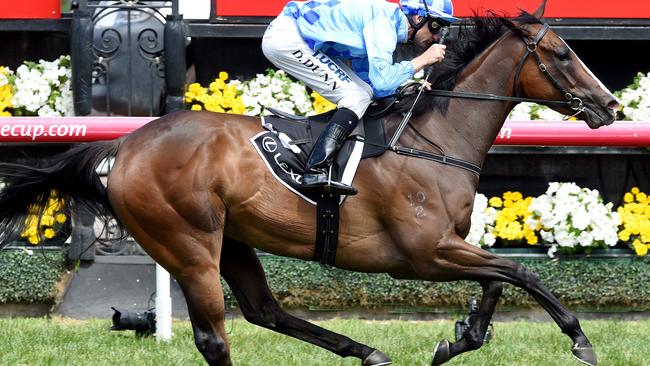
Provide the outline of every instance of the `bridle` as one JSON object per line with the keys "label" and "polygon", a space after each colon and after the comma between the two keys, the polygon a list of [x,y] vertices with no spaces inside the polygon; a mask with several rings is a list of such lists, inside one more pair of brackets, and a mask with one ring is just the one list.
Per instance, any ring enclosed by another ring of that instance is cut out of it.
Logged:
{"label": "bridle", "polygon": [[[518,29],[512,27],[509,23],[505,23],[512,31],[518,35],[525,45],[526,51],[519,63],[516,70],[513,85],[514,96],[504,96],[486,93],[464,92],[441,90],[426,90],[427,94],[435,96],[470,99],[536,103],[544,105],[552,105],[568,107],[577,112],[571,117],[576,116],[585,110],[585,106],[582,100],[569,92],[549,73],[548,69],[537,52],[538,45],[549,30],[549,25],[545,22],[535,37],[531,40],[521,34]],[[519,97],[517,88],[519,77],[525,63],[531,54],[536,61],[539,69],[546,77],[563,95],[566,100],[562,101]],[[399,126],[388,147],[390,149],[398,154],[414,157],[437,162],[446,165],[454,166],[471,172],[477,175],[481,174],[481,167],[465,160],[453,158],[442,154],[438,154],[417,149],[401,146],[396,143],[406,125],[414,129],[417,134],[423,138],[433,147],[439,147],[434,143],[424,136],[413,126],[408,123],[408,117]],[[420,91],[413,102],[411,109],[407,114],[409,117],[423,89],[423,85],[420,85]]]}
{"label": "bridle", "polygon": [[[515,32],[525,44],[526,52],[522,57],[517,67],[515,74],[513,89],[515,96],[503,96],[485,93],[466,92],[462,92],[442,90],[430,90],[426,91],[427,94],[437,96],[471,99],[508,101],[517,102],[527,102],[545,105],[565,106],[577,112],[570,117],[574,117],[584,111],[586,107],[581,99],[576,97],[563,87],[549,72],[547,67],[543,62],[537,51],[538,45],[546,34],[550,27],[547,23],[543,23],[542,27],[535,37],[531,40],[515,31]],[[552,84],[557,89],[561,92],[565,99],[564,101],[527,98],[520,97],[517,89],[519,77],[525,63],[531,54],[536,61],[538,68]]]}
{"label": "bridle", "polygon": [[537,47],[539,43],[546,34],[550,26],[545,22],[537,35],[532,41],[524,37],[519,37],[526,45],[527,54],[525,53],[518,65],[515,75],[514,84],[514,93],[517,98],[519,96],[517,88],[519,76],[525,62],[531,54],[535,59],[538,65],[538,68],[557,89],[562,93],[571,109],[578,111],[577,115],[584,110],[584,105],[581,99],[577,97],[575,97],[560,84],[548,71],[548,69],[541,59],[537,51]]}

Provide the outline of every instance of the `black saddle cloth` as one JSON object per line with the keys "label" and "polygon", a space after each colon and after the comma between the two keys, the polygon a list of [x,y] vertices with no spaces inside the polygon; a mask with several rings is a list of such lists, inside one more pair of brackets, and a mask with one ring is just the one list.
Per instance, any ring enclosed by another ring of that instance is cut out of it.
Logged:
{"label": "black saddle cloth", "polygon": [[[280,111],[270,109],[274,115],[262,117],[263,127],[267,130],[250,139],[260,155],[278,180],[294,192],[312,203],[316,202],[310,195],[300,192],[301,179],[307,160],[316,140],[324,130],[333,112],[307,117],[294,116]],[[345,176],[353,175],[356,169],[360,159],[379,156],[386,151],[386,137],[383,119],[381,115],[376,115],[368,112],[348,138],[339,152],[332,167],[332,179],[339,181]]]}

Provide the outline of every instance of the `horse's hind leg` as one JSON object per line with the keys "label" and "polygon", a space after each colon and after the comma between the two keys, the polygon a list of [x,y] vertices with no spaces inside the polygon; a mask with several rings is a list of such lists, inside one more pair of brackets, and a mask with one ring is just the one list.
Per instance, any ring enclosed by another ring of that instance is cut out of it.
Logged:
{"label": "horse's hind leg", "polygon": [[286,313],[278,304],[269,289],[263,269],[253,249],[236,241],[225,238],[221,256],[221,273],[229,285],[237,301],[244,316],[249,322],[292,337],[308,342],[326,349],[342,357],[354,356],[363,360],[363,366],[370,366],[389,365],[391,360],[380,352],[367,346],[354,341],[349,338],[322,328]]}
{"label": "horse's hind leg", "polygon": [[[457,236],[450,236],[438,243],[432,258],[422,258],[414,264],[419,277],[425,279],[436,281],[468,280],[508,282],[527,291],[549,314],[563,332],[569,336],[573,342],[572,352],[577,359],[588,365],[596,365],[596,356],[591,344],[582,330],[577,318],[563,306],[557,298],[544,287],[536,275],[520,264],[497,256],[467,243]],[[441,360],[442,356],[434,355],[434,359]],[[439,351],[445,351],[439,347]],[[450,352],[449,357],[454,355]]]}
{"label": "horse's hind leg", "polygon": [[[223,234],[222,225],[216,225],[213,231],[200,230],[190,225],[173,210],[168,209],[166,205],[157,203],[154,199],[149,198],[146,202],[154,202],[156,209],[144,209],[136,210],[142,202],[134,199],[121,201],[115,200],[113,204],[126,227],[136,240],[154,260],[166,269],[178,282],[185,296],[193,329],[196,346],[209,365],[231,365],[229,349],[227,343],[224,323],[225,307],[220,279],[219,264]],[[132,203],[131,208],[126,203]],[[223,222],[223,218],[217,221]]]}
{"label": "horse's hind leg", "polygon": [[495,310],[497,302],[501,295],[503,286],[501,282],[491,281],[480,281],[483,292],[476,319],[465,332],[462,338],[456,342],[452,343],[444,340],[439,343],[434,351],[433,366],[440,365],[452,358],[462,353],[480,348],[483,344],[488,327]]}
{"label": "horse's hind leg", "polygon": [[225,308],[218,265],[215,263],[207,266],[199,266],[183,271],[182,275],[176,277],[186,298],[196,346],[202,354],[209,365],[231,365],[224,324]]}

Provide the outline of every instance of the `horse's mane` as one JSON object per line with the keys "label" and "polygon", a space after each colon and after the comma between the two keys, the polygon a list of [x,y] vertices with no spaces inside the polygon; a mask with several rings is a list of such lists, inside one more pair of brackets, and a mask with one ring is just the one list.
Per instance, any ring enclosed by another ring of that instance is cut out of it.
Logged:
{"label": "horse's mane", "polygon": [[[432,74],[429,79],[432,89],[452,90],[455,85],[458,76],[467,65],[510,29],[506,25],[508,18],[489,12],[490,16],[475,16],[461,22],[457,36],[450,38],[445,42],[447,46],[445,58],[442,62],[434,65]],[[418,114],[428,110],[435,109],[445,114],[447,110],[450,98],[445,98],[423,95],[416,105],[413,113]],[[520,15],[512,20],[518,24],[540,24],[541,20],[523,10]],[[410,107],[412,100],[405,99],[400,103],[405,112]]]}

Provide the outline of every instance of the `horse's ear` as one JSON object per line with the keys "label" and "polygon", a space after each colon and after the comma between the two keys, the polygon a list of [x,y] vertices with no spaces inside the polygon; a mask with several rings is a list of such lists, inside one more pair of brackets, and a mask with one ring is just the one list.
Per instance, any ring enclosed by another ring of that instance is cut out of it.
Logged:
{"label": "horse's ear", "polygon": [[541,19],[543,18],[547,1],[548,0],[543,0],[540,6],[539,7],[533,14],[536,18]]}
{"label": "horse's ear", "polygon": [[505,18],[500,18],[501,21],[503,25],[515,33],[521,35],[524,33],[522,29],[509,19]]}

